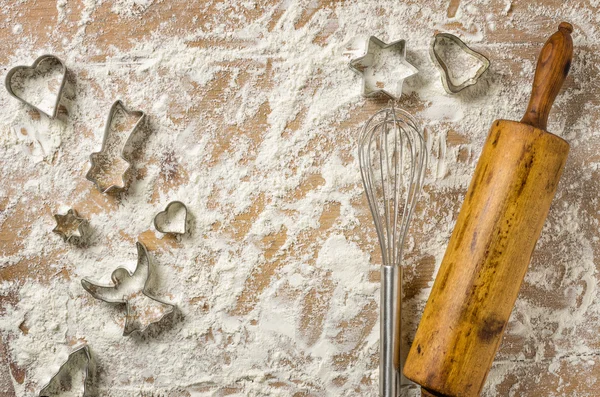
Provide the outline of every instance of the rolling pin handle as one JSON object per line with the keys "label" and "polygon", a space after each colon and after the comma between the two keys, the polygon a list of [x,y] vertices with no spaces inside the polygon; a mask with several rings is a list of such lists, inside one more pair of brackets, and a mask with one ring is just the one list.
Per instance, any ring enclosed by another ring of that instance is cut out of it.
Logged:
{"label": "rolling pin handle", "polygon": [[573,51],[573,44],[571,36],[573,29],[572,25],[566,22],[561,22],[557,31],[548,40],[545,44],[538,58],[534,79],[531,96],[527,109],[521,122],[546,131],[548,116],[555,99],[559,92],[569,71],[572,59]]}

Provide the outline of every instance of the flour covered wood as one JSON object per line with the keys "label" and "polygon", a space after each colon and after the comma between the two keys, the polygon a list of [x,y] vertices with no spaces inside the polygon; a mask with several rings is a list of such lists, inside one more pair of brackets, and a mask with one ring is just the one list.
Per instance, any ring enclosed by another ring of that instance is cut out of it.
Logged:
{"label": "flour covered wood", "polygon": [[[368,396],[377,394],[378,368],[379,247],[360,179],[356,139],[361,125],[388,101],[361,98],[361,79],[347,67],[349,60],[363,55],[367,38],[373,34],[385,42],[407,39],[407,59],[420,73],[407,79],[398,105],[416,116],[424,126],[431,161],[405,249],[405,345],[412,339],[488,129],[494,119],[519,119],[527,104],[537,53],[560,19],[573,23],[575,54],[571,72],[551,114],[548,129],[570,141],[570,156],[483,396],[595,396],[600,368],[598,265],[599,246],[600,58],[598,49],[600,4],[596,1],[511,1],[362,1],[188,1],[121,0],[109,3],[95,0],[2,2],[0,57],[4,76],[12,66],[29,64],[41,54],[52,53],[63,59],[69,71],[60,117],[52,121],[0,90],[0,387],[9,397],[35,395],[57,370],[73,347],[87,342],[100,370],[97,385],[102,396]],[[177,317],[141,336],[123,337],[124,311],[93,298],[79,284],[84,277],[106,284],[116,266],[135,269],[137,240],[147,245],[159,279],[153,295],[177,307]],[[85,178],[91,153],[100,150],[107,112],[115,99],[148,114],[148,131],[138,138],[132,152],[132,183],[122,195],[103,195]],[[491,60],[491,67],[476,85],[453,96],[446,94],[427,52],[435,32],[451,32]],[[89,246],[73,247],[53,232],[55,212],[63,214],[71,207],[90,222]],[[178,238],[154,230],[153,217],[175,199],[188,207],[189,232]]]}

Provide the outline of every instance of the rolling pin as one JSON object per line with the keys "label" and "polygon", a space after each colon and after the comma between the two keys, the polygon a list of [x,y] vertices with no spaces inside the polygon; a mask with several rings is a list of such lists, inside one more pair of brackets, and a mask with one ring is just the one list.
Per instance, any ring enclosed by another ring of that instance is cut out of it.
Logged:
{"label": "rolling pin", "polygon": [[571,24],[563,22],[545,44],[538,59],[529,106],[521,122],[496,120],[492,126],[468,189],[404,367],[405,376],[422,386],[422,396],[445,397],[472,397],[480,394],[498,348],[525,275],[531,256],[544,224],[569,152],[569,144],[561,138],[546,131],[547,118],[553,103],[569,71],[573,50]]}

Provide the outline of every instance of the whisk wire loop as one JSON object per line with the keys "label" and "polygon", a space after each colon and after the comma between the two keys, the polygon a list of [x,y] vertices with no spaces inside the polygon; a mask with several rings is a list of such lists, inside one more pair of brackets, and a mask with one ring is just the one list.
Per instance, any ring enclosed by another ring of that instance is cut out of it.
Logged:
{"label": "whisk wire loop", "polygon": [[373,216],[382,253],[382,261],[384,265],[399,265],[402,258],[403,249],[409,225],[423,182],[427,154],[424,138],[418,125],[414,118],[402,109],[395,108],[393,104],[388,108],[379,111],[368,120],[359,139],[359,159],[362,177],[369,206]]}

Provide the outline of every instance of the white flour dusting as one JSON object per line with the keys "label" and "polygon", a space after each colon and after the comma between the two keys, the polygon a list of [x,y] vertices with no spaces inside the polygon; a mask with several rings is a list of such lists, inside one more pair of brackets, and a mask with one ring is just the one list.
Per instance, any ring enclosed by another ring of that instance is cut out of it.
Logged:
{"label": "white flour dusting", "polygon": [[[453,18],[447,16],[448,1],[410,2],[384,1],[375,6],[365,1],[200,1],[196,4],[145,0],[57,2],[50,30],[39,33],[27,17],[31,3],[7,2],[3,5],[4,73],[13,65],[28,64],[45,52],[62,58],[71,72],[63,103],[69,116],[50,121],[0,90],[0,225],[0,332],[11,366],[11,385],[17,396],[34,396],[64,361],[72,347],[87,342],[98,364],[98,387],[102,396],[377,396],[378,364],[379,247],[361,184],[356,152],[358,127],[387,102],[361,99],[361,79],[348,68],[348,61],[364,54],[366,39],[373,34],[386,42],[407,39],[407,59],[420,73],[406,80],[400,105],[421,119],[427,134],[430,159],[423,197],[420,201],[406,246],[405,298],[406,343],[413,335],[489,126],[495,118],[520,119],[527,103],[537,52],[562,19],[574,23],[575,55],[572,72],[550,116],[548,129],[568,139],[572,146],[569,162],[483,395],[526,395],[532,384],[548,383],[547,396],[573,395],[572,390],[592,390],[593,384],[575,383],[571,377],[585,372],[592,383],[598,376],[600,306],[595,258],[599,254],[599,212],[600,90],[598,4],[541,6],[530,3],[475,1],[459,6]],[[144,336],[123,337],[124,310],[94,299],[80,286],[82,277],[105,282],[117,266],[135,267],[137,239],[148,244],[160,280],[153,295],[178,307],[176,319]],[[134,176],[130,188],[120,197],[102,196],[85,177],[90,153],[100,150],[107,109],[120,97],[129,108],[147,111],[150,131],[134,155]],[[454,33],[493,62],[479,83],[454,96],[445,94],[427,47],[435,31]],[[91,223],[90,246],[75,248],[53,233],[53,213],[64,213],[72,207]],[[189,234],[176,239],[163,236],[152,228],[152,218],[172,200],[184,201],[191,217]],[[520,39],[505,36],[516,28]]]}

